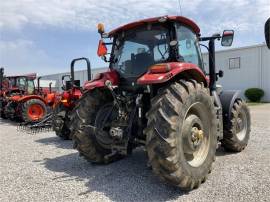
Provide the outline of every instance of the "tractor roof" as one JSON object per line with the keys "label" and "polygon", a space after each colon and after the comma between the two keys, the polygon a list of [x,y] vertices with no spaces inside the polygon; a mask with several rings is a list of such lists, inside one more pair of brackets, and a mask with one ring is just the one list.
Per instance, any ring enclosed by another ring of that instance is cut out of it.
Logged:
{"label": "tractor roof", "polygon": [[29,79],[32,80],[36,79],[36,75],[37,77],[36,73],[30,73],[32,74],[21,75],[7,76],[5,77],[8,78],[13,78],[24,77]]}
{"label": "tractor roof", "polygon": [[123,31],[131,29],[142,25],[146,23],[152,23],[159,22],[159,19],[164,18],[166,18],[172,21],[174,21],[182,23],[187,25],[191,27],[196,34],[198,34],[200,33],[200,29],[196,23],[189,19],[185,17],[181,16],[162,16],[158,17],[150,18],[133,22],[119,27],[115,29],[110,32],[109,33],[110,36],[112,36],[117,33],[121,31]]}

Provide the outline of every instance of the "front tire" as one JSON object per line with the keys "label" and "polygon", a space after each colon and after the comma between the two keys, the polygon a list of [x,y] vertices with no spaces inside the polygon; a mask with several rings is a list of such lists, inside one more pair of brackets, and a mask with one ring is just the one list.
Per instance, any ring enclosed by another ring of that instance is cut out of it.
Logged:
{"label": "front tire", "polygon": [[244,101],[240,100],[236,100],[234,103],[231,113],[231,117],[229,121],[229,122],[224,124],[224,136],[222,141],[221,142],[225,150],[233,152],[239,152],[243,150],[247,146],[250,135],[251,127],[250,129],[251,124],[250,113],[247,105]]}
{"label": "front tire", "polygon": [[[145,133],[147,137],[146,143],[146,147],[150,163],[155,173],[162,179],[185,190],[189,190],[197,187],[206,180],[208,173],[210,173],[212,164],[215,159],[215,154],[217,143],[217,124],[216,113],[214,105],[208,89],[202,84],[192,81],[181,80],[180,82],[176,82],[161,90],[151,101],[151,108],[147,114],[148,121]],[[193,133],[197,131],[200,131],[200,133]],[[192,137],[196,134],[195,139]]]}
{"label": "front tire", "polygon": [[58,137],[59,137],[64,140],[70,140],[70,131],[68,127],[68,118],[67,116],[68,110],[69,109],[65,108],[61,103],[57,105],[53,111],[53,119],[52,125],[53,129]]}

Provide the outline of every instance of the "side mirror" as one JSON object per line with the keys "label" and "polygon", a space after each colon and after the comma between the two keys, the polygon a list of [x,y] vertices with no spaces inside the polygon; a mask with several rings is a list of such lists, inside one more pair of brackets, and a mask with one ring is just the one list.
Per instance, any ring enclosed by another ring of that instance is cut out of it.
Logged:
{"label": "side mirror", "polygon": [[224,46],[231,46],[233,41],[234,33],[234,31],[232,30],[224,30],[223,33],[221,41],[221,45]]}
{"label": "side mirror", "polygon": [[269,17],[267,21],[266,21],[264,30],[265,34],[265,40],[268,48],[270,49],[270,19]]}
{"label": "side mirror", "polygon": [[97,49],[97,54],[99,57],[104,56],[107,54],[107,48],[105,44],[102,39],[100,41],[99,39],[98,51]]}
{"label": "side mirror", "polygon": [[221,70],[219,70],[218,75],[221,79],[224,75],[224,72]]}
{"label": "side mirror", "polygon": [[102,35],[105,31],[104,24],[100,23],[97,25],[98,31],[98,33]]}

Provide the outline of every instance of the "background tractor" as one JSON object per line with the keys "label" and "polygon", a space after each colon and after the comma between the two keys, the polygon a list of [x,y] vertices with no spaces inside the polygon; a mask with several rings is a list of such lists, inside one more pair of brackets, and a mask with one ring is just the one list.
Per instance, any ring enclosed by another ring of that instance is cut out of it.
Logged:
{"label": "background tractor", "polygon": [[[82,95],[82,89],[80,84],[80,80],[75,80],[74,67],[76,62],[81,61],[85,61],[87,66],[87,70],[88,80],[91,80],[91,71],[90,62],[88,58],[78,58],[71,61],[71,74],[69,75],[63,75],[62,77],[62,81],[63,85],[62,87],[63,91],[59,97],[57,103],[54,108],[53,113],[53,118],[52,116],[53,121],[52,123],[53,129],[56,133],[56,135],[63,139],[68,140],[66,139],[71,139],[70,134],[70,115],[75,105],[78,100]],[[70,80],[65,81],[65,78],[67,78]]]}
{"label": "background tractor", "polygon": [[[191,20],[181,16],[164,16],[134,22],[120,27],[106,34],[102,24],[98,24],[98,30],[102,38],[99,42],[97,54],[109,63],[109,71],[101,74],[84,85],[85,92],[76,105],[72,124],[75,129],[73,133],[74,147],[88,160],[95,163],[107,163],[131,154],[133,149],[139,146],[145,146],[152,169],[160,178],[182,189],[191,189],[196,188],[205,181],[215,159],[215,154],[218,141],[228,151],[240,152],[247,146],[250,132],[250,115],[249,110],[239,91],[223,91],[221,87],[217,87],[216,82],[218,78],[223,76],[222,71],[216,73],[215,58],[215,40],[221,40],[221,46],[231,46],[234,34],[233,30],[225,30],[222,35],[216,34],[209,37],[201,37],[199,27]],[[209,46],[203,45],[209,50],[209,75],[207,75],[202,58],[200,47],[201,41],[207,41]],[[107,45],[112,45],[111,54],[107,53]],[[104,42],[110,38],[113,42]]]}
{"label": "background tractor", "polygon": [[30,75],[6,76],[2,76],[1,89],[1,117],[4,118],[17,119],[23,122],[34,122],[42,120],[47,114],[48,104],[54,99],[52,95],[48,97],[49,93],[41,92],[41,89],[35,89],[34,81],[36,78],[36,74],[28,74]]}

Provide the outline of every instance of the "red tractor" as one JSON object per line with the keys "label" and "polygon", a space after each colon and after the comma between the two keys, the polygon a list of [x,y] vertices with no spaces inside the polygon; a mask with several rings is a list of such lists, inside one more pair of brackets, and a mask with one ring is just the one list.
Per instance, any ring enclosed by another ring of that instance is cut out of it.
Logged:
{"label": "red tractor", "polygon": [[4,79],[5,80],[4,72],[4,68],[2,66],[0,69],[0,113],[1,117],[5,118],[4,117],[4,115],[2,114],[4,102],[6,90],[5,87]]}
{"label": "red tractor", "polygon": [[[87,65],[87,68],[88,80],[91,80],[91,72],[90,61],[86,58],[78,58],[71,61],[71,75],[63,75],[62,78],[63,88],[62,86],[63,91],[53,110],[53,118],[52,116],[53,121],[52,123],[53,129],[56,133],[56,135],[65,140],[71,139],[70,134],[70,116],[73,109],[76,103],[82,95],[82,89],[80,86],[80,80],[75,80],[74,67],[75,63],[79,61],[85,61]],[[64,81],[67,76],[70,80]]]}
{"label": "red tractor", "polygon": [[[222,71],[216,72],[215,59],[215,40],[221,40],[221,46],[231,46],[234,34],[232,30],[223,31],[223,35],[217,34],[207,37],[201,37],[199,27],[191,20],[181,16],[162,16],[138,21],[120,27],[108,33],[104,33],[104,25],[98,24],[98,30],[102,38],[99,42],[98,55],[108,62],[110,70],[99,75],[84,85],[85,92],[76,105],[72,122],[74,129],[73,133],[74,147],[88,160],[95,163],[107,163],[131,154],[133,149],[139,146],[145,146],[152,169],[160,178],[182,189],[191,189],[196,188],[205,181],[215,159],[215,154],[218,142],[227,150],[235,152],[240,152],[246,147],[249,139],[251,122],[249,110],[239,91],[224,91],[216,85],[217,79],[223,75]],[[209,41],[207,47],[209,54],[209,76],[207,76],[200,49],[200,41]],[[106,45],[112,45],[111,52],[108,57]],[[112,38],[112,42],[104,41]]]}
{"label": "red tractor", "polygon": [[17,119],[23,122],[34,122],[42,120],[47,114],[47,107],[53,102],[54,96],[50,93],[44,93],[39,89],[41,88],[35,89],[34,81],[36,78],[36,74],[31,74],[29,75],[9,76],[5,77],[3,76],[1,84],[1,117],[4,118]]}

